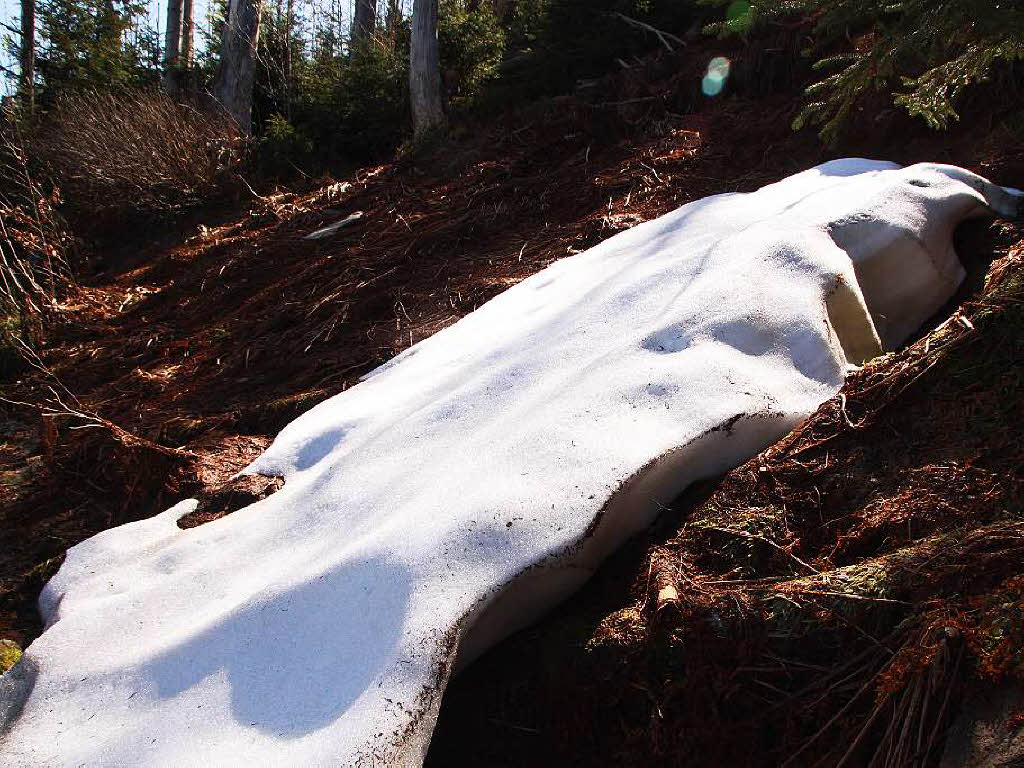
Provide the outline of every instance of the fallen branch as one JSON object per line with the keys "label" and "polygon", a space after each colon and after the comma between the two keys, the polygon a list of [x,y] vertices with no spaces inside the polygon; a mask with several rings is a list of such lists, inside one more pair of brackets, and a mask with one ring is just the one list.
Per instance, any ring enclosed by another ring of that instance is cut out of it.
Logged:
{"label": "fallen branch", "polygon": [[687,47],[685,41],[673,34],[656,28],[644,22],[632,18],[618,12],[612,14],[629,25],[655,35],[666,48],[670,52],[674,52],[674,49],[668,41],[671,40],[683,47]]}
{"label": "fallen branch", "polygon": [[910,602],[896,599],[861,595],[852,593],[807,589],[803,590],[799,589],[786,589],[783,593],[805,596],[809,595],[835,597],[861,601],[887,603],[905,605],[913,605]]}
{"label": "fallen branch", "polygon": [[320,239],[328,237],[332,235],[339,230],[352,224],[361,219],[363,216],[363,211],[356,211],[345,218],[326,226],[306,235],[304,239]]}
{"label": "fallen branch", "polygon": [[655,101],[664,98],[660,95],[633,98],[617,101],[594,103],[591,108],[598,109],[603,109]]}
{"label": "fallen branch", "polygon": [[80,419],[83,423],[69,428],[74,429],[102,428],[108,430],[116,441],[129,448],[143,448],[172,458],[192,460],[197,457],[190,451],[164,446],[133,434],[112,422],[96,414],[70,407],[63,401],[52,387],[48,387],[56,405],[51,402],[33,403],[0,397],[0,401],[13,405],[29,408],[38,411],[41,417],[48,419],[65,418]]}

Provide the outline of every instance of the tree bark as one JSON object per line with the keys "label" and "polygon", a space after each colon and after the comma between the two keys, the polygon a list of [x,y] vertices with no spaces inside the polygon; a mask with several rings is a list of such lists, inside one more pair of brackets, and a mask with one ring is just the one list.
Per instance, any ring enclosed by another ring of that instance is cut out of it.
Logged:
{"label": "tree bark", "polygon": [[249,134],[251,130],[251,114],[255,68],[255,61],[262,6],[261,0],[230,0],[224,27],[219,68],[213,86],[213,96],[243,133]]}
{"label": "tree bark", "polygon": [[493,6],[495,14],[498,20],[503,22],[507,20],[513,7],[513,0],[493,0]]}
{"label": "tree bark", "polygon": [[194,39],[194,0],[180,0],[182,4],[182,14],[181,47],[179,65],[180,73],[180,86],[186,88],[191,88],[191,70],[193,61]]}
{"label": "tree bark", "polygon": [[355,0],[355,10],[351,33],[351,40],[354,46],[367,43],[372,37],[375,31],[377,6],[376,0]]}
{"label": "tree bark", "polygon": [[293,53],[294,0],[287,0],[287,9],[284,32],[285,74],[284,90],[286,119],[290,121],[292,117],[293,90],[294,82]]}
{"label": "tree bark", "polygon": [[21,0],[21,25],[20,64],[20,93],[22,102],[30,112],[34,109],[35,61],[35,51],[34,47],[35,33],[35,13],[34,0]]}
{"label": "tree bark", "polygon": [[410,98],[415,134],[418,139],[432,132],[443,130],[446,125],[441,85],[437,31],[438,11],[438,0],[414,0],[410,60]]}
{"label": "tree bark", "polygon": [[180,94],[180,73],[179,69],[181,48],[181,37],[184,5],[182,0],[168,0],[167,7],[167,20],[165,33],[164,56],[164,69],[162,79],[162,84],[165,91],[175,98]]}

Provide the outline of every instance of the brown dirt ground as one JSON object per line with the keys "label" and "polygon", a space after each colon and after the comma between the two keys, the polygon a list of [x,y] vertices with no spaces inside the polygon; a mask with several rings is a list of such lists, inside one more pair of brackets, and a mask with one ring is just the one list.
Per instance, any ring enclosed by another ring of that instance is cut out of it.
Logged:
{"label": "brown dirt ground", "polygon": [[[825,151],[812,133],[789,131],[807,71],[769,53],[704,40],[677,56],[659,53],[581,93],[523,108],[473,128],[469,137],[429,155],[359,170],[344,180],[324,179],[303,191],[270,193],[223,212],[201,212],[163,232],[131,232],[118,248],[109,248],[67,303],[67,319],[41,356],[50,373],[36,372],[4,385],[4,397],[82,415],[40,418],[38,411],[0,402],[0,635],[25,645],[41,631],[34,599],[67,547],[105,528],[156,513],[186,495],[201,495],[205,503],[196,525],[274,489],[225,486],[227,478],[257,455],[282,426],[313,404],[354,384],[358,376],[563,255],[710,193],[750,190],[831,157],[849,155],[955,162],[1007,184],[1023,178],[1024,158],[1009,112],[989,105],[983,92],[968,109],[973,118],[940,137],[889,110],[868,106],[841,147]],[[726,707],[738,735],[733,756],[797,742],[813,719],[795,723],[766,715],[760,731],[743,718],[790,690],[768,672],[737,681],[730,664],[763,665],[764,640],[739,619],[759,607],[752,586],[695,595],[681,566],[708,541],[766,555],[760,539],[712,531],[679,533],[680,512],[645,539],[632,543],[569,610],[565,626],[544,625],[512,641],[454,682],[431,757],[436,766],[477,761],[530,766],[540,753],[587,764],[587,756],[628,754],[684,763],[685,750],[706,748],[706,741],[682,717]],[[934,517],[906,521],[877,493],[869,510],[850,500],[825,533],[802,528],[804,517],[768,516],[752,534],[770,539],[792,555],[767,559],[773,579],[798,557],[821,571],[853,563],[951,526],[963,499],[1011,470],[968,461],[943,468],[940,481],[901,488],[903,503],[927,505]],[[722,52],[734,57],[736,88],[724,98],[703,102],[696,91],[705,61]],[[971,237],[980,259],[1019,235],[980,228]],[[729,558],[697,565],[703,578],[752,579]],[[558,692],[523,667],[525,659],[561,664]],[[363,218],[324,240],[304,240],[305,234],[359,210]],[[740,497],[784,474],[781,467],[733,481]],[[704,696],[692,697],[672,681],[687,679],[699,659]],[[833,668],[841,652],[832,639],[810,665]],[[663,610],[650,584],[676,587],[680,599]],[[874,673],[882,657],[868,653],[859,677]],[[691,614],[717,629],[681,630]],[[740,523],[724,513],[717,527],[729,530]],[[485,676],[496,678],[494,702],[486,694]],[[473,723],[475,738],[459,738],[466,723]],[[847,415],[865,418],[851,397]],[[707,639],[678,643],[677,632]],[[786,668],[799,682],[814,675]],[[530,717],[554,717],[555,728]],[[910,421],[894,426],[910,434]]]}

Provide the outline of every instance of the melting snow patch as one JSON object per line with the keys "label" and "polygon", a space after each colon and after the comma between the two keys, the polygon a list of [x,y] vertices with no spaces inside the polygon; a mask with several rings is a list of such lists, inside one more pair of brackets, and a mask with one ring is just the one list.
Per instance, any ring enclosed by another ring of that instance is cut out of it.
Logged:
{"label": "melting snow patch", "polygon": [[899,344],[949,298],[964,276],[950,237],[958,221],[984,213],[1017,214],[1017,196],[957,167],[846,160],[828,163],[751,193],[716,196],[695,202],[548,267],[294,421],[247,471],[287,477],[283,490],[229,516],[187,531],[175,524],[196,505],[187,501],[153,518],[107,531],[69,550],[66,562],[40,598],[47,628],[0,684],[0,762],[6,765],[286,765],[419,764],[426,750],[446,681],[456,662],[465,663],[578,588],[605,557],[697,478],[728,470],[779,438],[841,387],[844,369]]}

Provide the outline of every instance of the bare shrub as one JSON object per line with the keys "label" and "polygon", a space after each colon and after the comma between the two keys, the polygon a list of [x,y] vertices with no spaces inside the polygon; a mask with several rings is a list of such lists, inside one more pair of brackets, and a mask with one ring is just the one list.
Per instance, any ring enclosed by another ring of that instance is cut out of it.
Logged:
{"label": "bare shrub", "polygon": [[80,91],[61,95],[37,133],[37,150],[52,166],[76,221],[88,226],[105,221],[178,211],[216,198],[232,187],[247,145],[227,119],[175,101],[161,91],[149,89],[124,89],[115,91]]}
{"label": "bare shrub", "polygon": [[42,183],[26,149],[26,143],[17,115],[10,110],[0,113],[0,376],[21,368],[25,356],[42,343],[45,327],[61,310],[60,301],[72,283],[71,257],[74,241],[56,209],[60,201],[56,188]]}

